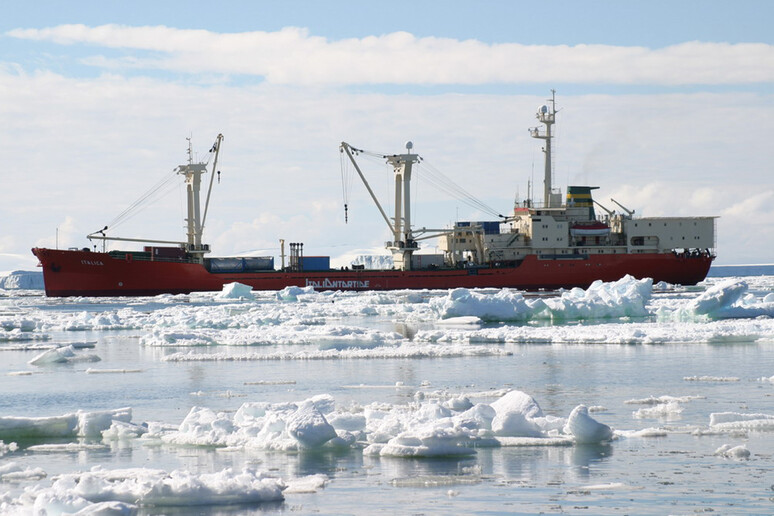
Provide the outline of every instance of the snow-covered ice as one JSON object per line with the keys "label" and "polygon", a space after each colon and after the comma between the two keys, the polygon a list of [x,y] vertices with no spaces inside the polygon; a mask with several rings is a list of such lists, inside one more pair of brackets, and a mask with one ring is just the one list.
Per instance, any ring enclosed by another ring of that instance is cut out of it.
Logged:
{"label": "snow-covered ice", "polygon": [[89,354],[76,352],[76,348],[72,345],[59,347],[48,350],[38,355],[29,361],[30,365],[40,366],[47,365],[64,363],[95,362],[102,359],[95,354]]}
{"label": "snow-covered ice", "polygon": [[[171,507],[186,507],[206,505],[224,505],[253,503],[284,500],[282,480],[250,468],[239,471],[227,469],[207,474],[194,475],[186,471],[176,470],[170,472],[143,468],[117,470],[104,469],[97,466],[86,472],[59,475],[50,487],[39,487],[26,492],[22,500],[6,505],[6,509],[31,507],[33,514],[67,514],[81,512],[81,514],[121,514],[138,506]],[[108,507],[121,512],[108,512]]]}
{"label": "snow-covered ice", "polygon": [[43,290],[44,286],[42,271],[29,271],[19,270],[6,273],[0,274],[0,289],[6,289],[19,290],[23,289],[30,290]]}
{"label": "snow-covered ice", "polygon": [[132,408],[121,408],[121,409],[101,411],[79,411],[58,416],[37,417],[15,416],[0,416],[0,439],[30,439],[60,437],[99,437],[103,431],[109,429],[114,421],[130,423],[132,415]]}
{"label": "snow-covered ice", "polygon": [[[0,349],[11,361],[0,378],[32,406],[31,412],[13,403],[0,416],[0,493],[0,510],[25,514],[40,510],[87,514],[134,514],[145,506],[250,504],[326,492],[326,486],[379,473],[376,481],[403,489],[459,485],[446,499],[469,511],[467,488],[500,481],[541,489],[551,485],[541,473],[550,464],[562,464],[566,493],[647,490],[647,480],[629,483],[604,474],[593,480],[586,476],[596,462],[626,456],[647,438],[642,454],[662,460],[663,448],[700,450],[679,460],[711,456],[716,468],[743,458],[753,464],[770,453],[759,441],[774,431],[774,412],[770,405],[773,371],[762,366],[746,372],[738,367],[748,352],[774,343],[774,281],[753,278],[709,281],[706,285],[688,288],[629,278],[553,293],[527,293],[509,289],[454,289],[449,291],[325,292],[296,287],[265,293],[234,283],[219,292],[144,298],[101,298],[48,299],[28,293],[3,298],[0,308]],[[107,409],[132,403],[121,398],[124,385],[153,393],[134,408]],[[162,469],[135,468],[129,453],[166,461]],[[729,350],[727,363],[693,359],[693,349],[705,354]],[[621,363],[636,363],[643,376],[624,377]],[[65,377],[58,390],[36,391],[36,381],[49,386]],[[123,401],[99,407],[102,394]],[[123,463],[92,467],[107,456]],[[679,350],[684,362],[670,364],[671,352]],[[47,396],[56,401],[41,408],[34,404]],[[149,408],[162,419],[146,418]],[[71,400],[89,400],[62,409]],[[443,466],[452,463],[456,469],[453,475]],[[341,456],[351,461],[339,470]],[[363,369],[369,376],[351,376]]]}
{"label": "snow-covered ice", "polygon": [[734,446],[726,444],[716,450],[714,454],[725,458],[742,459],[746,459],[750,458],[750,452],[745,445]]}
{"label": "snow-covered ice", "polygon": [[613,436],[613,431],[609,426],[599,422],[589,416],[587,407],[583,405],[579,405],[572,412],[569,417],[565,428],[565,432],[572,434],[577,442],[585,444],[594,443],[599,443],[611,440]]}

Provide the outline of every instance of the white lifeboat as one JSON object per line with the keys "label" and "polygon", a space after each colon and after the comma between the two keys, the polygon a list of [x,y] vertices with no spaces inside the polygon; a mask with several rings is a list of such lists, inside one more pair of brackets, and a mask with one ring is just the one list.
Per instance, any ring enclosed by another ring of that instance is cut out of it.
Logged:
{"label": "white lifeboat", "polygon": [[575,224],[570,229],[570,234],[573,236],[591,236],[595,237],[606,236],[610,234],[610,228],[607,224],[600,222],[592,222],[594,223],[582,224]]}

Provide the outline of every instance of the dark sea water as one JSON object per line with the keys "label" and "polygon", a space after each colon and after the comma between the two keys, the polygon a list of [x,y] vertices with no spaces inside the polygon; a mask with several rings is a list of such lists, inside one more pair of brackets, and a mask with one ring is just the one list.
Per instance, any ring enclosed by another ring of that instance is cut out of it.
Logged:
{"label": "dark sea water", "polygon": [[774,264],[762,264],[760,265],[713,265],[708,273],[708,277],[723,277],[746,276],[759,276],[774,275]]}

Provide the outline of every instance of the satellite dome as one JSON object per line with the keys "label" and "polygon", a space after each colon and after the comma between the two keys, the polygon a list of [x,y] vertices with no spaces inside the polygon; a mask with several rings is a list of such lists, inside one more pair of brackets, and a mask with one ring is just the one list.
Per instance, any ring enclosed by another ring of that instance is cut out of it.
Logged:
{"label": "satellite dome", "polygon": [[413,143],[411,141],[407,141],[405,145],[405,148],[410,151],[413,147]]}

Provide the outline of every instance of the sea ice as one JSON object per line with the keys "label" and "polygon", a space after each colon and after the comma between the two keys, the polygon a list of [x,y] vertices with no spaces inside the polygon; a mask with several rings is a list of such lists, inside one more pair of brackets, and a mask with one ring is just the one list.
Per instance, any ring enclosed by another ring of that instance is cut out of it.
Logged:
{"label": "sea ice", "polygon": [[84,354],[76,353],[74,346],[70,345],[47,350],[27,362],[31,365],[39,366],[52,364],[65,363],[94,362],[102,360],[99,356],[92,354]]}
{"label": "sea ice", "polygon": [[420,345],[413,343],[407,343],[397,346],[385,346],[365,349],[353,347],[345,349],[325,349],[313,351],[284,351],[264,353],[235,354],[225,353],[205,353],[183,352],[172,353],[163,357],[162,361],[179,362],[237,361],[316,360],[363,359],[394,358],[410,358],[414,359],[429,358],[447,358],[469,356],[506,356],[512,353],[501,348],[463,345]]}
{"label": "sea ice", "polygon": [[639,280],[628,275],[615,282],[606,282],[596,281],[586,290],[576,288],[562,292],[559,297],[526,299],[521,292],[507,289],[500,289],[494,294],[461,288],[453,289],[445,298],[432,301],[442,319],[468,317],[476,317],[485,321],[525,321],[535,319],[570,320],[633,317],[643,317],[649,315],[647,305],[652,293],[652,280],[648,278]]}
{"label": "sea ice", "polygon": [[236,282],[232,282],[224,285],[222,291],[215,297],[218,299],[240,299],[253,300],[255,296],[252,292],[252,288],[253,287]]}
{"label": "sea ice", "polygon": [[441,319],[456,319],[474,317],[486,321],[510,321],[527,320],[531,318],[540,310],[546,307],[538,302],[528,302],[523,296],[521,292],[507,289],[503,289],[493,295],[463,288],[458,288],[449,292],[448,296],[442,301],[439,307]]}
{"label": "sea ice", "polygon": [[24,466],[14,461],[3,464],[0,464],[0,480],[7,482],[10,481],[16,482],[24,480],[38,480],[47,476],[46,472],[41,468],[37,467],[33,468],[28,466]]}
{"label": "sea ice", "polygon": [[542,410],[535,399],[528,394],[517,390],[513,390],[504,395],[490,405],[498,415],[503,415],[514,412],[523,414],[525,417],[530,419],[543,416]]}
{"label": "sea ice", "polygon": [[289,301],[293,302],[299,300],[299,296],[306,294],[311,294],[315,293],[314,287],[303,287],[289,286],[277,292],[276,297],[278,301]]}
{"label": "sea ice", "polygon": [[731,279],[712,286],[699,296],[688,303],[686,307],[689,310],[697,314],[710,314],[735,303],[746,293],[748,287],[747,282]]}
{"label": "sea ice", "polygon": [[531,395],[515,390],[508,393],[490,405],[495,411],[495,415],[491,423],[491,428],[495,435],[500,436],[523,437],[538,437],[542,435],[541,429],[534,420],[544,416],[541,408]]}
{"label": "sea ice", "polygon": [[8,416],[0,417],[0,438],[25,438],[32,439],[52,437],[100,437],[103,430],[109,429],[114,421],[130,423],[132,412],[130,408],[123,408],[109,411],[80,411],[59,416],[39,417],[22,417]]}
{"label": "sea ice", "polygon": [[296,439],[302,448],[315,448],[324,444],[337,436],[336,431],[328,422],[325,417],[317,408],[312,400],[306,400],[299,405],[295,413],[291,415],[286,424],[286,428],[289,435]]}
{"label": "sea ice", "polygon": [[669,420],[678,418],[684,409],[675,401],[671,401],[664,403],[659,403],[647,408],[642,408],[634,412],[633,413],[633,417],[640,419],[649,418],[661,418]]}
{"label": "sea ice", "polygon": [[461,456],[475,454],[475,450],[466,447],[471,441],[469,432],[464,429],[433,424],[427,424],[422,426],[416,426],[411,429],[401,433],[384,444],[378,443],[372,444],[363,450],[364,455],[374,455],[404,457],[426,457],[449,456]]}
{"label": "sea ice", "polygon": [[162,437],[163,441],[171,444],[203,446],[225,446],[229,444],[228,437],[232,435],[235,430],[233,422],[227,414],[221,412],[217,413],[208,408],[193,406],[188,414],[180,425],[178,431]]}
{"label": "sea ice", "polygon": [[703,315],[716,319],[733,318],[752,318],[761,316],[774,317],[774,296],[770,293],[762,298],[758,298],[748,293],[749,287],[747,282],[739,279],[728,279],[712,286],[696,298],[691,300],[687,303],[683,312],[690,314]]}
{"label": "sea ice", "polygon": [[292,479],[289,479],[286,483],[286,489],[282,492],[286,494],[314,493],[325,486],[329,479],[327,475],[323,474],[314,474],[309,476]]}
{"label": "sea ice", "polygon": [[696,376],[684,377],[683,380],[688,381],[711,382],[737,382],[741,380],[737,377],[728,377],[708,376]]}
{"label": "sea ice", "polygon": [[750,455],[750,451],[747,449],[746,445],[742,445],[734,446],[726,444],[717,449],[714,454],[725,458],[742,459],[749,459]]}
{"label": "sea ice", "polygon": [[678,397],[666,395],[657,397],[653,396],[646,398],[625,400],[624,403],[627,404],[656,405],[667,404],[671,402],[679,403],[683,403],[699,399],[704,399],[704,396],[686,396]]}
{"label": "sea ice", "polygon": [[117,420],[112,420],[111,425],[108,429],[102,431],[101,433],[103,440],[124,440],[136,438],[148,432],[148,428],[144,426]]}
{"label": "sea ice", "polygon": [[[116,511],[131,511],[135,505],[162,507],[241,504],[283,500],[284,482],[251,468],[235,471],[229,468],[213,473],[195,474],[180,470],[169,472],[144,468],[135,468],[120,470],[106,470],[97,466],[86,472],[59,475],[49,488],[38,488],[27,493],[23,500],[32,499],[33,514],[69,514],[81,511],[85,514],[106,514],[107,506],[97,504],[113,504]],[[133,512],[108,512],[112,514],[133,514]]]}
{"label": "sea ice", "polygon": [[0,457],[5,455],[18,449],[18,444],[14,442],[11,442],[7,444],[4,441],[0,440]]}
{"label": "sea ice", "polygon": [[710,428],[714,430],[725,431],[750,430],[763,431],[774,431],[774,415],[758,413],[747,413],[724,412],[720,413],[712,413],[710,416]]}
{"label": "sea ice", "polygon": [[294,450],[320,447],[339,436],[333,426],[327,422],[324,413],[332,410],[332,399],[326,396],[317,396],[296,404],[292,403],[275,404],[255,403],[245,403],[232,417],[225,413],[216,413],[210,409],[202,407],[193,407],[177,430],[162,434],[161,439],[168,444],[206,446],[244,446],[259,449]]}
{"label": "sea ice", "polygon": [[567,421],[565,428],[565,432],[573,435],[577,443],[582,444],[598,443],[611,440],[613,436],[613,431],[609,426],[599,422],[589,416],[587,407],[583,405],[578,405],[571,413]]}

